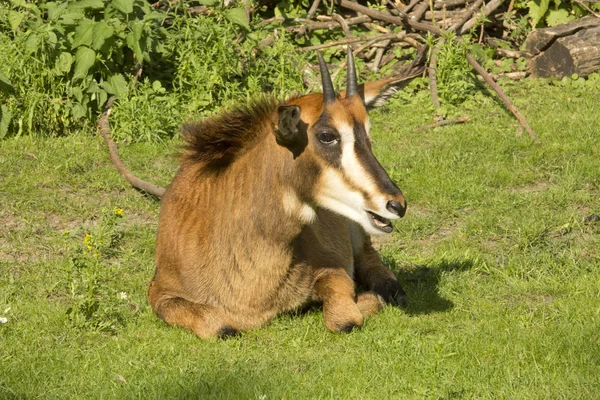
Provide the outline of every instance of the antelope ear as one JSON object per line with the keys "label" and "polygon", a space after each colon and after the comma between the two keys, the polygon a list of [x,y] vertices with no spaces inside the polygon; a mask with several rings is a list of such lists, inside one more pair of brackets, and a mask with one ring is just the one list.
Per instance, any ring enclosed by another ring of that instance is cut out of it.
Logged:
{"label": "antelope ear", "polygon": [[285,105],[278,108],[278,121],[275,130],[275,136],[278,144],[289,149],[295,158],[299,156],[304,150],[308,143],[306,124],[301,121],[301,112],[300,107],[293,105]]}
{"label": "antelope ear", "polygon": [[358,91],[363,99],[365,106],[368,110],[384,105],[397,91],[403,89],[415,77],[420,74],[414,74],[416,75],[393,78],[369,82],[359,86]]}
{"label": "antelope ear", "polygon": [[[420,75],[423,71],[427,53],[427,46],[423,46],[411,63],[403,65],[394,72],[392,77],[372,82],[369,82],[359,85],[358,92],[362,99],[367,110],[381,106],[399,90],[403,89],[412,79]],[[345,93],[342,93],[342,97],[345,97]]]}

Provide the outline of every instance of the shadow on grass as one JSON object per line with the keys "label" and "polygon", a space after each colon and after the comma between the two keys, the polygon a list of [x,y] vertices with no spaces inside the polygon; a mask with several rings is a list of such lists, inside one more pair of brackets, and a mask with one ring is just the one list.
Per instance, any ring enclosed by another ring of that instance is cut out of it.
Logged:
{"label": "shadow on grass", "polygon": [[442,260],[436,263],[432,263],[426,266],[413,264],[408,266],[399,266],[394,259],[385,257],[382,263],[396,273],[397,278],[407,295],[408,304],[405,310],[408,315],[420,315],[446,311],[451,309],[455,306],[451,301],[441,296],[439,292],[439,287],[440,279],[444,272],[459,271],[464,271],[470,269],[473,265],[472,260]]}

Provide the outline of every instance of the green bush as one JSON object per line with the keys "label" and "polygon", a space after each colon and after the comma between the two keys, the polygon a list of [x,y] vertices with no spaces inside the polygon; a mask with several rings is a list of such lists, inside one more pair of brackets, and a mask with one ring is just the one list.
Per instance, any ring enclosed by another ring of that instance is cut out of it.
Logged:
{"label": "green bush", "polygon": [[[257,52],[258,44],[271,32],[264,27],[252,30],[241,8],[215,8],[210,16],[190,17],[184,4],[176,5],[168,11],[156,11],[145,0],[83,0],[72,2],[41,2],[27,3],[23,0],[12,0],[9,7],[0,9],[0,136],[28,134],[35,135],[65,135],[93,124],[112,94],[119,99],[113,118],[116,138],[131,140],[155,140],[173,135],[182,120],[205,115],[224,105],[249,97],[260,91],[269,91],[278,95],[303,88],[300,74],[302,59],[283,35],[271,45]],[[139,82],[132,77],[139,69],[143,72]]]}

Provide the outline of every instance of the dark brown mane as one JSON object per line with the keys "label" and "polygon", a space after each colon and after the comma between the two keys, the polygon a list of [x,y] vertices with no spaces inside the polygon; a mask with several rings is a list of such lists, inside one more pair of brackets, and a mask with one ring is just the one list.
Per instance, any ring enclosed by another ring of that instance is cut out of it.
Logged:
{"label": "dark brown mane", "polygon": [[195,122],[187,123],[182,126],[182,134],[186,144],[184,148],[183,159],[189,161],[203,164],[213,168],[225,168],[244,152],[255,144],[269,131],[272,114],[280,103],[272,97],[264,97],[257,100],[221,112],[214,116]]}

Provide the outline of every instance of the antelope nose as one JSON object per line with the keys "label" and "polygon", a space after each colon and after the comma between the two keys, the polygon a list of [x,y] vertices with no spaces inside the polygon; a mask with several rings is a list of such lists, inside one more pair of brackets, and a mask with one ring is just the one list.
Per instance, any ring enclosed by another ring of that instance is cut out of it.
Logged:
{"label": "antelope nose", "polygon": [[387,210],[394,214],[399,215],[397,216],[402,217],[405,215],[406,209],[406,202],[404,201],[403,200],[402,204],[394,200],[389,200],[386,206]]}

